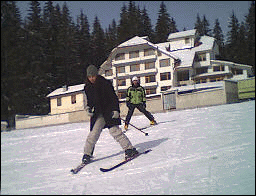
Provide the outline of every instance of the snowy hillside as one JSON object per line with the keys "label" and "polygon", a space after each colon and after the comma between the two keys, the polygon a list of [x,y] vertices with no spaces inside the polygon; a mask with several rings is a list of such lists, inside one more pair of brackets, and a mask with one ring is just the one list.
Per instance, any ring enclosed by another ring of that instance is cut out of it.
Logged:
{"label": "snowy hillside", "polygon": [[[110,135],[107,129],[103,131],[95,149],[94,159],[98,161],[88,165],[75,175],[70,173],[70,169],[78,165],[81,161],[85,141],[89,128],[89,123],[78,123],[32,129],[16,130],[9,132],[1,132],[1,194],[84,194],[191,194],[236,194],[240,195],[249,194],[255,195],[255,101],[186,110],[154,114],[157,122],[166,122],[144,130],[149,133],[149,137],[131,127],[126,134],[138,150],[152,149],[152,151],[110,172],[104,173],[99,170],[100,167],[108,167],[117,163],[124,158],[124,152]],[[139,127],[147,126],[149,122],[144,115],[132,117],[131,123]]]}

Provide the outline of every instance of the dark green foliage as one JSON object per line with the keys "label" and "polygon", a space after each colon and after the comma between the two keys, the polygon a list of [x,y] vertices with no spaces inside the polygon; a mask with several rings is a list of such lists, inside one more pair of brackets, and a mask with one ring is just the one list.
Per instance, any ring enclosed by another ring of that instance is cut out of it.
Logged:
{"label": "dark green foliage", "polygon": [[218,59],[222,59],[224,54],[223,55],[224,51],[223,53],[224,45],[224,36],[222,32],[222,30],[220,26],[220,24],[217,18],[215,21],[215,25],[213,29],[213,37],[215,38],[217,45],[218,43],[219,49],[219,54],[220,52]]}
{"label": "dark green foliage", "polygon": [[[174,21],[171,21],[169,14],[167,11],[166,7],[164,3],[165,2],[161,2],[159,13],[158,12],[158,17],[155,29],[155,38],[154,42],[157,43],[166,42],[169,34],[175,32],[177,32],[176,31],[175,27],[173,30],[173,28],[175,25]],[[172,26],[172,30],[171,28]]]}

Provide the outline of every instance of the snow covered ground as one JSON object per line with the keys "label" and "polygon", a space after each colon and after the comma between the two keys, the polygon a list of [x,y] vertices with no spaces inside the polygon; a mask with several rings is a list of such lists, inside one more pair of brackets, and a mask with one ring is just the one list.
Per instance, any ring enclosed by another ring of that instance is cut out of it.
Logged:
{"label": "snow covered ground", "polygon": [[[147,154],[139,157],[117,169],[110,172],[104,173],[99,170],[100,167],[107,167],[119,162],[124,156],[124,152],[110,135],[107,129],[103,130],[102,134],[96,146],[94,157],[97,161],[83,168],[80,173],[74,175],[70,173],[70,169],[78,165],[82,159],[84,145],[89,129],[89,122],[77,123],[31,129],[17,130],[9,132],[1,132],[1,194],[47,194],[149,194],[235,194],[239,195],[250,194],[255,195],[255,100],[247,102],[171,112],[153,114],[158,122],[166,122],[144,130],[149,133],[149,137],[131,127],[126,134],[138,150],[153,149]],[[138,127],[147,126],[149,122],[144,115],[132,117],[131,123]]]}

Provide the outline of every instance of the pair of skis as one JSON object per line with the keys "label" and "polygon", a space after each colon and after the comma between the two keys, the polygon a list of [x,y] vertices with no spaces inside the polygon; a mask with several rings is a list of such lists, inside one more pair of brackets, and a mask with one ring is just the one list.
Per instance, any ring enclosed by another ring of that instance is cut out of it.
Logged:
{"label": "pair of skis", "polygon": [[[105,172],[111,171],[121,166],[134,159],[143,154],[146,154],[152,150],[150,149],[147,150],[142,152],[141,152],[132,157],[120,162],[120,163],[117,164],[109,168],[100,168],[100,171]],[[87,165],[95,161],[92,160],[91,162],[87,163],[83,163],[79,164],[76,168],[72,169],[71,170],[72,173],[75,174],[76,174],[83,168]]]}

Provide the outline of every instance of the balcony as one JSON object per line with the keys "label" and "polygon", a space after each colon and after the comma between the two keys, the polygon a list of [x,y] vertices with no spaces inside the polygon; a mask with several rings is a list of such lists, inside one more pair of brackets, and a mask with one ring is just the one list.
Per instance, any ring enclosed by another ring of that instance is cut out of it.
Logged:
{"label": "balcony", "polygon": [[143,63],[149,61],[154,61],[158,58],[157,57],[156,55],[149,55],[151,56],[146,56],[134,58],[121,60],[115,61],[114,59],[112,63],[113,65],[114,66],[122,66],[130,64],[141,63]]}

